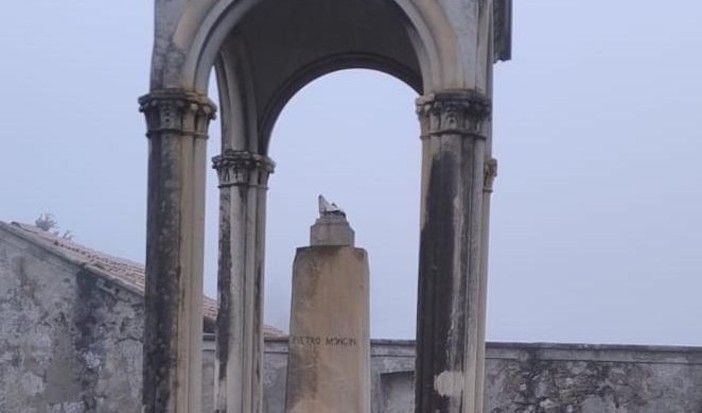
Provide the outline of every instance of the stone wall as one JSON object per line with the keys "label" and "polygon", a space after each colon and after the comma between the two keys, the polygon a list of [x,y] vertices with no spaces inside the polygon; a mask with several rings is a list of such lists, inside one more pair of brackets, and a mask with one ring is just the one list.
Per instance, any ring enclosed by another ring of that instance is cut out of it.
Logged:
{"label": "stone wall", "polygon": [[142,298],[138,294],[117,286],[85,268],[75,264],[41,246],[4,231],[0,236],[0,365],[0,412],[25,413],[98,413],[137,412],[140,404],[143,316]]}
{"label": "stone wall", "polygon": [[495,344],[489,349],[487,395],[488,413],[534,412],[543,413],[702,413],[702,349],[639,346],[551,345]]}
{"label": "stone wall", "polygon": [[[489,343],[487,348],[486,413],[702,413],[702,348],[634,346],[501,343]],[[375,340],[372,347],[372,413],[402,413],[413,412],[414,394],[414,344],[409,341]],[[269,340],[266,345],[265,384],[265,405],[267,413],[279,413],[283,411],[285,383],[286,344],[284,340]]]}
{"label": "stone wall", "polygon": [[[77,264],[46,246],[29,241],[12,230],[0,231],[0,413],[98,413],[139,412],[140,405],[143,322],[143,298],[139,292],[118,283],[95,268]],[[489,343],[487,351],[486,413],[702,413],[702,348]],[[414,411],[414,343],[409,341],[374,340],[372,347],[372,413],[405,413]],[[287,359],[287,340],[270,338],[266,343],[264,378],[264,412],[283,413]],[[203,412],[213,412],[214,372],[214,336],[206,334],[203,348]]]}

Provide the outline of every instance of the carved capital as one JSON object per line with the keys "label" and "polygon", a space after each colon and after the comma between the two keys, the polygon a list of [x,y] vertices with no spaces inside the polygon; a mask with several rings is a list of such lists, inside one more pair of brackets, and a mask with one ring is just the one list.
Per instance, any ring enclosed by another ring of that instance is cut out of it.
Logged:
{"label": "carved capital", "polygon": [[213,158],[213,168],[217,171],[219,179],[219,187],[222,188],[234,186],[267,187],[268,178],[270,174],[274,172],[275,163],[269,158],[263,155],[247,151],[227,150],[224,153]]}
{"label": "carved capital", "polygon": [[498,164],[496,158],[491,158],[485,161],[485,169],[484,186],[483,191],[486,193],[493,193],[493,187],[494,181],[497,175],[497,170]]}
{"label": "carved capital", "polygon": [[421,139],[446,134],[454,134],[481,139],[486,139],[483,124],[490,117],[491,109],[491,103],[489,99],[480,93],[470,90],[457,90],[440,92],[422,96],[417,99],[417,112],[421,125]]}
{"label": "carved capital", "polygon": [[215,118],[216,107],[205,95],[174,89],[155,90],[139,98],[140,112],[145,114],[147,125],[147,137],[159,136],[163,134],[173,134],[183,136],[190,136],[198,138],[207,138],[209,122]]}

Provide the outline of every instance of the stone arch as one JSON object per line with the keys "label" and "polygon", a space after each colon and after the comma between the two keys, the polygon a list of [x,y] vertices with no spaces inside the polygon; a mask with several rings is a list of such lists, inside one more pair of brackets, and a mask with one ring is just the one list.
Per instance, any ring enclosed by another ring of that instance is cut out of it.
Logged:
{"label": "stone arch", "polygon": [[390,75],[404,82],[419,94],[421,94],[421,79],[416,73],[407,71],[402,65],[377,55],[353,54],[332,56],[313,63],[302,68],[290,78],[278,92],[271,104],[267,106],[261,118],[259,137],[261,144],[259,148],[261,153],[268,153],[270,142],[271,133],[277,119],[287,103],[300,90],[315,80],[323,76],[337,71],[349,69],[367,69],[376,70]]}
{"label": "stone arch", "polygon": [[[254,113],[236,114],[227,109],[222,112],[223,123],[230,123],[225,117],[246,118],[251,129],[246,131],[247,136],[229,134],[233,147],[244,146],[266,155],[273,123],[289,98],[303,86],[314,79],[332,71],[351,68],[365,68],[378,70],[394,76],[407,83],[421,94],[427,81],[431,81],[432,60],[426,58],[436,52],[426,53],[427,48],[410,20],[401,8],[393,1],[377,2],[362,0],[332,1],[306,0],[304,4],[259,0],[230,3],[218,2],[203,20],[212,24],[203,24],[194,37],[183,66],[182,84],[192,83],[193,89],[205,90],[210,69],[214,63],[218,73],[218,82],[227,86],[220,93],[220,101],[247,101],[246,108],[255,108]],[[275,71],[265,70],[268,65],[277,67]],[[341,27],[335,35],[333,27]],[[337,37],[328,41],[324,36]],[[300,44],[313,44],[300,48]],[[299,8],[307,11],[296,12]]]}
{"label": "stone arch", "polygon": [[[170,59],[174,67],[163,71],[167,73],[179,74],[179,78],[172,81],[187,89],[205,93],[209,71],[228,36],[245,20],[250,12],[269,0],[219,0],[208,3],[202,2],[188,3],[187,8],[178,22],[173,37],[183,48],[179,50],[180,58]],[[424,92],[450,87],[461,88],[460,82],[453,79],[456,73],[460,73],[459,47],[456,34],[442,7],[434,2],[423,2],[417,3],[406,0],[387,0],[383,2],[366,2],[370,3],[384,3],[395,10],[397,20],[402,22],[419,60]],[[198,20],[198,24],[193,24],[193,20]],[[350,68],[362,66],[347,66]]]}
{"label": "stone arch", "polygon": [[[260,113],[245,109],[244,101],[249,101],[257,96],[250,80],[250,69],[245,58],[241,58],[241,44],[227,49],[222,49],[215,65],[219,90],[224,134],[237,143],[229,142],[230,147],[248,148],[262,154],[268,154],[272,129],[283,108],[296,93],[313,81],[329,73],[349,69],[366,69],[375,70],[389,75],[399,80],[421,95],[423,82],[419,73],[392,59],[384,56],[370,53],[360,53],[354,52],[331,55],[312,61],[298,68],[283,81],[271,96],[267,104],[260,108]],[[243,125],[246,130],[228,131],[235,124]]]}
{"label": "stone arch", "polygon": [[271,129],[282,107],[295,92],[317,77],[338,69],[371,68],[393,75],[423,94],[417,101],[423,151],[416,378],[416,412],[475,413],[482,411],[482,377],[484,349],[487,219],[495,165],[490,156],[492,63],[509,58],[509,0],[248,0],[156,0],[156,22],[150,93],[140,99],[141,111],[146,114],[150,150],[147,213],[146,312],[143,404],[145,413],[191,413],[200,412],[200,364],[204,199],[207,127],[216,110],[205,94],[213,65],[219,86],[222,124],[222,153],[212,161],[219,175],[220,209],[216,407],[220,412],[261,413],[262,313],[267,180],[275,165],[267,156]]}

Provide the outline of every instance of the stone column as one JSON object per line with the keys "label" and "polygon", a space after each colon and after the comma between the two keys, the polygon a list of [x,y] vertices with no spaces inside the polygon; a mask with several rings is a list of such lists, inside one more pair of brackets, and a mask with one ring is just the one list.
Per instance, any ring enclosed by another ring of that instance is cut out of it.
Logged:
{"label": "stone column", "polygon": [[219,311],[217,321],[217,334],[216,395],[215,405],[217,413],[256,413],[262,411],[263,285],[265,194],[269,175],[273,172],[274,164],[269,158],[256,153],[228,149],[213,159],[214,168],[218,171],[220,194],[220,221],[218,283]]}
{"label": "stone column", "polygon": [[488,279],[489,240],[490,204],[494,181],[497,175],[497,159],[488,156],[485,166],[485,178],[483,190],[483,206],[482,213],[483,217],[482,228],[482,255],[481,259],[480,294],[480,311],[483,316],[479,319],[477,368],[476,399],[476,412],[483,413],[484,409],[485,383],[485,355],[486,327]]}
{"label": "stone column", "polygon": [[354,234],[343,214],[322,214],[311,229],[311,247],[298,248],[293,266],[293,282],[285,409],[285,413],[370,413],[370,349],[369,326],[369,276],[367,253],[362,249],[353,247]]}
{"label": "stone column", "polygon": [[205,96],[179,90],[157,90],[139,99],[140,109],[146,116],[149,140],[145,309],[143,380],[143,413],[184,413],[199,412],[201,400],[202,289],[206,155],[206,141],[209,122],[214,117],[215,107]]}
{"label": "stone column", "polygon": [[490,114],[491,105],[489,99],[473,90],[454,90],[440,92],[420,97],[417,102],[423,148],[421,224],[417,332],[416,393],[416,413],[477,413],[478,360],[479,350],[484,345],[479,334],[481,321],[485,316],[480,303],[480,296],[483,191],[485,172],[486,121]]}

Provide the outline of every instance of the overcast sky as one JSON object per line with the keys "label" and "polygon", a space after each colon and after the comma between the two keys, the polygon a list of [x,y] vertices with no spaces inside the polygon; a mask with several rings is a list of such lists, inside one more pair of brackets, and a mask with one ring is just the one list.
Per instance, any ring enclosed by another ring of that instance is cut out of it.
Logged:
{"label": "overcast sky", "polygon": [[[488,336],[489,340],[702,345],[702,127],[702,3],[697,0],[666,2],[647,0],[515,0],[512,62],[500,63],[495,70],[494,151],[500,166],[493,199],[489,296]],[[144,262],[147,143],[142,115],[137,112],[136,97],[147,92],[153,19],[151,1],[27,0],[7,3],[0,12],[0,74],[3,79],[0,100],[0,220],[33,222],[40,213],[51,212],[83,245]],[[316,216],[316,195],[321,192],[345,208],[357,235],[357,244],[370,252],[372,287],[372,329],[374,337],[414,337],[416,299],[420,149],[413,91],[395,78],[371,71],[342,71],[314,81],[294,97],[276,124],[270,153],[279,166],[269,184],[266,321],[286,329],[289,315],[291,265],[295,247],[308,244],[308,230]],[[206,291],[215,296],[217,209],[215,175],[210,172],[208,192]],[[213,125],[209,156],[215,156],[219,143],[219,125]]]}

